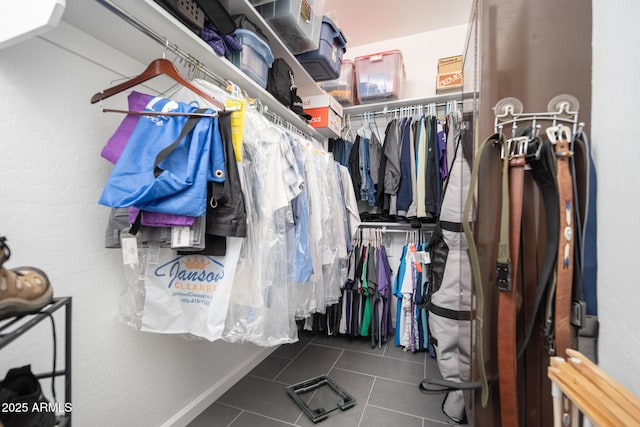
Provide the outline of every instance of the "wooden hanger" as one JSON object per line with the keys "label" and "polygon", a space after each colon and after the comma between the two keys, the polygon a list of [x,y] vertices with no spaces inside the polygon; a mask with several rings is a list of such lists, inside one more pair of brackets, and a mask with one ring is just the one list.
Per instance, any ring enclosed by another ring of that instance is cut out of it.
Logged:
{"label": "wooden hanger", "polygon": [[144,71],[139,75],[129,80],[107,89],[93,95],[90,102],[93,104],[100,101],[131,88],[160,75],[167,75],[182,85],[189,89],[217,107],[220,111],[224,111],[225,107],[221,102],[205,92],[201,90],[182,77],[172,62],[164,58],[160,58],[152,61]]}

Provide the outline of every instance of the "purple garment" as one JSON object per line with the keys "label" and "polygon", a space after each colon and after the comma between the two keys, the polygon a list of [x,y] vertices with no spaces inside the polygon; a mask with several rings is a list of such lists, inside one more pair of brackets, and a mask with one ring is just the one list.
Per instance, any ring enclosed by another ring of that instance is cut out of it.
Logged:
{"label": "purple garment", "polygon": [[388,335],[393,334],[393,326],[391,316],[391,270],[386,251],[385,246],[381,245],[379,252],[378,290],[378,293],[383,297],[383,312],[381,322],[381,329],[380,333],[382,342],[386,342]]}
{"label": "purple garment", "polygon": [[[416,330],[414,302],[411,299],[411,304],[410,317],[411,321],[410,336],[410,349],[412,353],[416,352],[415,339],[417,332]],[[413,294],[415,295],[416,287],[416,271],[415,262],[410,262],[411,270],[411,274]]]}
{"label": "purple garment", "polygon": [[[146,226],[157,227],[186,226],[192,226],[195,221],[195,217],[170,214],[155,212],[142,211],[141,224]],[[129,223],[134,223],[137,216],[140,211],[137,207],[129,207]]]}
{"label": "purple garment", "polygon": [[232,52],[238,52],[242,51],[242,46],[241,42],[237,40],[235,32],[230,34],[221,34],[213,24],[207,20],[203,29],[201,29],[199,34],[202,39],[209,44],[218,56],[224,56]]}
{"label": "purple garment", "polygon": [[[103,148],[101,154],[102,157],[112,163],[115,164],[119,158],[141,116],[137,115],[127,114],[124,119]],[[153,96],[134,91],[132,91],[128,98],[128,105],[129,111],[143,111]]]}
{"label": "purple garment", "polygon": [[446,179],[449,173],[448,170],[447,149],[446,138],[444,130],[437,131],[437,135],[439,154],[439,162],[440,160],[439,168],[440,176],[442,180]]}
{"label": "purple garment", "polygon": [[[127,114],[123,120],[101,151],[101,157],[114,164],[118,161],[127,143],[141,116],[139,115]],[[143,212],[141,220],[142,225],[154,227],[189,226],[193,225],[195,221],[195,217],[152,212]],[[133,91],[128,97],[128,105],[129,111],[143,111],[147,105],[153,98],[154,96]],[[129,210],[129,222],[133,224],[139,211],[137,208],[131,207]]]}

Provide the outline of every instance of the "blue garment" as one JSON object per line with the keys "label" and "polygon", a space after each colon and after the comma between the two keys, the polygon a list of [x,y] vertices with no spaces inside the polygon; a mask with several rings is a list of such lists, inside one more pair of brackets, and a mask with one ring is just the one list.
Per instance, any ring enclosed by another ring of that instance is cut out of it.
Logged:
{"label": "blue garment", "polygon": [[401,124],[401,141],[400,164],[401,172],[399,189],[397,195],[397,211],[399,216],[407,216],[408,209],[413,199],[412,188],[411,163],[413,161],[411,157],[410,148],[411,141],[410,132],[411,120],[405,119]]}
{"label": "blue garment", "polygon": [[[207,181],[224,182],[225,169],[224,150],[219,130],[217,117],[200,117],[193,130],[184,137],[177,146],[159,165],[163,172],[155,178],[154,171],[154,162],[159,153],[177,140],[189,117],[185,116],[142,116],[133,131],[103,190],[99,203],[108,206],[118,208],[134,206],[145,211],[191,216],[203,216],[206,211]],[[198,107],[164,98],[153,98],[144,111],[165,112],[194,112]],[[206,112],[212,114],[212,109]]]}
{"label": "blue garment", "polygon": [[353,147],[353,143],[349,141],[342,139],[336,139],[333,144],[333,154],[334,160],[338,162],[341,165],[349,168],[349,158],[351,151]]}
{"label": "blue garment", "polygon": [[[296,283],[309,283],[313,269],[313,264],[309,241],[309,209],[307,188],[306,183],[303,184],[301,193],[292,200],[292,207],[295,223],[294,227],[287,230],[288,248],[295,248],[295,254],[294,261],[289,263],[289,281]],[[297,143],[291,143],[292,147],[298,167],[298,171],[304,171],[304,165],[302,159],[302,154],[300,148]],[[287,139],[291,140],[287,134]]]}
{"label": "blue garment", "polygon": [[403,295],[401,291],[402,285],[404,278],[406,262],[407,249],[409,248],[405,244],[403,247],[397,274],[394,279],[393,288],[393,294],[397,297],[396,320],[396,332],[394,338],[394,342],[396,346],[400,346],[400,338],[399,334],[401,322],[402,310],[402,303]]}
{"label": "blue garment", "polygon": [[589,140],[583,131],[578,137],[584,141],[588,157],[587,196],[585,214],[583,221],[583,229],[582,248],[578,249],[582,251],[582,280],[583,296],[587,305],[586,310],[588,315],[597,315],[598,310],[597,303],[597,211],[596,207],[597,197],[597,178],[595,166],[591,153]]}
{"label": "blue garment", "polygon": [[361,136],[359,147],[359,169],[361,178],[360,199],[364,201],[367,201],[370,206],[375,206],[375,188],[370,173],[370,156],[369,149],[370,139]]}

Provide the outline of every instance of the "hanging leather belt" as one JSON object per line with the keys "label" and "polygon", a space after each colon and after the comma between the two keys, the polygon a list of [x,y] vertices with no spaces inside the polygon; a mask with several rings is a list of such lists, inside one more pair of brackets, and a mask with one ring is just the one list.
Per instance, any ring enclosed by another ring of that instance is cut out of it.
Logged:
{"label": "hanging leather belt", "polygon": [[[538,195],[531,171],[525,171],[524,188],[523,208],[522,225],[522,277],[524,321],[526,325],[538,323],[539,317],[534,305],[535,297],[538,281],[538,229],[536,220],[539,210],[537,206]],[[526,386],[526,395],[524,411],[524,426],[539,426],[548,424],[541,424],[541,405],[542,393],[540,377],[542,366],[549,366],[542,363],[541,358],[544,353],[544,349],[540,334],[536,333],[532,335],[530,343],[525,350],[524,382]]]}
{"label": "hanging leather belt", "polygon": [[[551,425],[550,416],[544,410],[550,398],[548,390],[541,381],[541,370],[549,364],[543,359],[545,354],[541,331],[544,325],[543,318],[540,314],[540,306],[547,291],[550,278],[555,268],[558,243],[558,234],[559,226],[557,189],[555,177],[555,159],[549,142],[544,142],[537,137],[528,143],[526,162],[531,168],[531,173],[541,196],[544,207],[544,217],[536,220],[539,210],[533,201],[534,186],[530,176],[525,176],[525,197],[523,201],[523,218],[522,251],[524,306],[526,330],[518,356],[525,355],[525,385],[526,383],[525,426]],[[546,229],[546,236],[538,236],[538,230],[542,228]],[[544,249],[538,246],[539,239],[546,242]]]}
{"label": "hanging leather belt", "polygon": [[502,206],[500,239],[497,268],[498,273],[497,286],[499,291],[498,302],[498,329],[497,333],[498,355],[498,374],[500,394],[500,402],[502,426],[515,427],[519,425],[518,408],[516,344],[516,320],[518,293],[517,278],[519,258],[525,155],[528,137],[519,137],[509,140],[507,146],[510,151],[504,153],[502,188]]}
{"label": "hanging leather belt", "polygon": [[[533,321],[528,323],[523,344],[518,355],[519,359],[522,355],[527,345],[535,327],[535,321],[543,299],[547,293],[556,264],[560,228],[558,212],[559,208],[558,193],[555,175],[555,158],[550,142],[544,142],[536,137],[528,146],[526,161],[531,167],[534,179],[541,193],[545,211],[546,239],[545,255],[540,272],[531,314]],[[552,331],[547,331],[546,335],[552,336]]]}
{"label": "hanging leather belt", "polygon": [[557,282],[556,286],[554,326],[555,334],[555,354],[566,358],[565,350],[572,347],[571,317],[572,301],[574,233],[574,225],[573,181],[569,163],[572,153],[569,148],[569,133],[568,128],[560,127],[558,128],[550,128],[547,133],[554,146],[557,163],[557,183],[558,187],[560,228],[556,270]]}
{"label": "hanging leather belt", "polygon": [[485,368],[484,348],[483,339],[485,307],[484,294],[478,249],[474,239],[470,221],[470,214],[474,199],[475,188],[478,180],[478,171],[483,153],[486,149],[494,144],[498,143],[504,147],[505,143],[501,136],[494,134],[487,139],[479,146],[474,158],[468,193],[463,210],[463,219],[462,217],[463,230],[469,246],[469,255],[473,280],[473,291],[476,298],[475,318],[474,319],[476,343],[475,341],[477,369],[480,378],[481,394],[481,403],[483,407],[487,406],[489,393],[488,380]]}

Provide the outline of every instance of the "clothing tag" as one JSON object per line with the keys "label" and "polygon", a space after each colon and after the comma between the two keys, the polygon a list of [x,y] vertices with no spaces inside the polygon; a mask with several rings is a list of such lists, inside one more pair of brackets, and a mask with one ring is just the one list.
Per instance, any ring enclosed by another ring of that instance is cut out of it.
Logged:
{"label": "clothing tag", "polygon": [[149,243],[149,246],[147,250],[147,264],[150,265],[157,265],[159,262],[159,258],[160,248],[158,244],[156,243]]}
{"label": "clothing tag", "polygon": [[418,252],[415,246],[410,244],[409,249],[409,258],[414,264],[416,271],[422,273],[422,262],[416,260],[416,255]]}
{"label": "clothing tag", "polygon": [[138,248],[136,236],[126,237],[123,236],[121,239],[121,244],[123,256],[123,265],[133,265],[139,263],[138,252]]}
{"label": "clothing tag", "polygon": [[420,251],[411,253],[412,259],[415,263],[416,262],[424,264],[430,264],[430,256],[428,252],[423,251]]}
{"label": "clothing tag", "polygon": [[172,229],[171,244],[172,248],[190,247],[191,243],[191,228],[188,226],[173,226]]}

